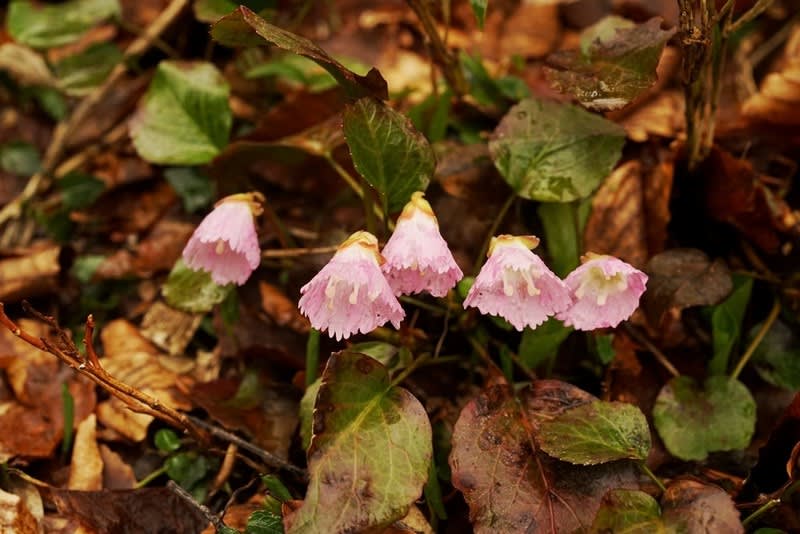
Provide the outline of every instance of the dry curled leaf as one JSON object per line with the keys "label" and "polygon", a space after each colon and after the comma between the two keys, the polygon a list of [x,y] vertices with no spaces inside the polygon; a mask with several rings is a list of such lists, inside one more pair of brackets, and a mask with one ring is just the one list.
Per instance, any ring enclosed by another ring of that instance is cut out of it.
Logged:
{"label": "dry curled leaf", "polygon": [[103,462],[97,442],[96,425],[96,416],[92,414],[82,421],[78,426],[74,441],[70,471],[67,487],[72,490],[95,491],[103,488]]}
{"label": "dry curled leaf", "polygon": [[742,110],[744,115],[751,120],[761,121],[784,126],[795,126],[800,125],[800,25],[795,24],[794,29],[784,48],[783,58],[780,62],[778,68],[765,77],[758,92],[750,97],[744,104]]}
{"label": "dry curled leaf", "polygon": [[59,287],[59,277],[61,270],[59,259],[61,252],[61,247],[56,245],[48,245],[43,248],[28,251],[22,256],[0,260],[0,301],[13,301],[23,298],[29,298],[53,292]]}

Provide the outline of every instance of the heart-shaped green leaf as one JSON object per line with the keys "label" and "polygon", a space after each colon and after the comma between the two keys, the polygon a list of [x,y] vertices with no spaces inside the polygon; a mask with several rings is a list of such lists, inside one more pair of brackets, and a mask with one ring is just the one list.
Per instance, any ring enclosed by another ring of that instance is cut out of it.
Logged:
{"label": "heart-shaped green leaf", "polygon": [[656,400],[653,412],[654,423],[668,451],[673,455],[683,460],[704,460],[710,452],[744,449],[749,443],[754,431],[756,416],[756,404],[748,389],[738,380],[718,375],[709,377],[702,388],[691,377],[681,376],[672,379],[661,389]]}
{"label": "heart-shaped green leaf", "polygon": [[221,151],[227,143],[232,123],[232,113],[228,102],[229,88],[221,74],[211,63],[199,62],[192,63],[168,61],[161,61],[143,102],[131,124],[130,130],[134,145],[140,156],[149,162],[161,164],[192,165],[207,163]]}
{"label": "heart-shaped green leaf", "polygon": [[362,98],[347,108],[344,114],[343,124],[345,137],[356,169],[381,195],[385,207],[391,213],[399,210],[408,202],[413,192],[426,189],[435,168],[435,158],[433,150],[425,137],[414,127],[409,119],[378,100],[371,98]]}
{"label": "heart-shaped green leaf", "polygon": [[490,152],[495,165],[515,192],[525,198],[547,202],[568,202],[588,196],[610,172],[620,157],[625,138],[625,131],[621,126],[575,106],[545,100],[527,99],[512,108],[500,122],[489,143]]}
{"label": "heart-shaped green leaf", "polygon": [[540,446],[546,453],[561,460],[580,465],[593,465],[626,458],[640,460],[646,459],[651,446],[650,434],[646,418],[639,408],[631,404],[616,402],[594,401],[570,409],[549,420],[542,422],[538,438]]}
{"label": "heart-shaped green leaf", "polygon": [[424,407],[406,390],[392,385],[385,367],[371,357],[351,352],[341,352],[330,355],[315,402],[312,440],[308,452],[310,482],[303,504],[284,518],[287,533],[322,533],[363,531],[387,525],[403,517],[415,500],[421,496],[432,456],[432,431]]}

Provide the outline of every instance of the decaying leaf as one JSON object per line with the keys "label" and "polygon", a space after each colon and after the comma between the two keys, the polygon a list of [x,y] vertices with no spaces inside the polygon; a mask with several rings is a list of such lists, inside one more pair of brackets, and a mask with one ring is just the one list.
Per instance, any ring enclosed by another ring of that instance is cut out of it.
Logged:
{"label": "decaying leaf", "polygon": [[81,422],[78,426],[73,447],[72,460],[70,466],[70,472],[67,487],[71,490],[96,491],[103,489],[103,462],[97,442],[96,427],[96,416],[92,414]]}
{"label": "decaying leaf", "polygon": [[0,488],[0,532],[12,534],[43,534],[42,523],[44,515],[42,500],[36,488],[30,484],[22,481],[13,481],[7,491]]}
{"label": "decaying leaf", "polygon": [[283,518],[287,533],[343,533],[388,525],[406,515],[411,504],[421,495],[432,454],[431,427],[423,406],[406,390],[392,385],[385,367],[370,357],[356,353],[341,352],[331,355],[322,377],[322,382],[315,405],[312,441],[308,451],[310,483],[305,498],[300,507]]}
{"label": "decaying leaf", "polygon": [[752,96],[744,103],[742,111],[745,116],[755,121],[765,121],[772,124],[791,126],[800,124],[800,69],[800,26],[795,25],[794,29],[784,48],[783,58],[777,69],[766,76],[762,82],[758,93]]}
{"label": "decaying leaf", "polygon": [[310,324],[307,318],[299,313],[296,302],[289,299],[282,290],[275,286],[260,280],[258,286],[261,297],[261,302],[263,310],[280,326],[285,326],[300,334],[307,334],[310,329]]}
{"label": "decaying leaf", "polygon": [[546,69],[546,73],[558,90],[572,93],[581,104],[588,108],[601,111],[615,110],[624,107],[656,81],[656,68],[665,43],[675,32],[676,28],[666,31],[661,29],[662,21],[659,17],[638,25],[616,16],[609,16],[583,31],[581,50],[569,50],[557,52],[548,57],[548,62],[553,68]]}
{"label": "decaying leaf", "polygon": [[[16,456],[39,458],[49,457],[63,437],[64,413],[62,398],[62,384],[66,383],[74,401],[74,421],[82,421],[94,411],[96,399],[94,385],[63,365],[53,356],[40,351],[15,336],[8,329],[0,328],[0,364],[5,370],[15,398],[0,402],[0,457],[4,460]],[[23,319],[18,322],[20,327],[39,336],[47,336],[49,328],[41,322]]]}
{"label": "decaying leaf", "polygon": [[714,305],[722,301],[732,290],[733,284],[728,268],[722,260],[718,259],[712,262],[705,253],[696,249],[670,249],[651,258],[645,268],[649,278],[646,291],[642,299],[642,306],[652,324],[657,325],[666,311],[672,308],[680,310],[691,306]]}
{"label": "decaying leaf", "polygon": [[11,301],[50,293],[58,288],[61,269],[59,258],[61,251],[61,247],[56,245],[50,245],[29,251],[24,255],[19,257],[0,260],[0,301]]}
{"label": "decaying leaf", "polygon": [[652,255],[663,251],[667,236],[667,225],[670,219],[669,204],[674,168],[674,154],[669,151],[653,153],[653,160],[631,160],[617,167],[599,188],[592,200],[592,211],[587,221],[584,233],[584,249],[599,254],[610,254],[641,268]]}
{"label": "decaying leaf", "polygon": [[462,492],[470,508],[470,518],[477,533],[568,532],[588,528],[604,494],[610,489],[623,488],[637,489],[635,470],[629,461],[622,461],[587,467],[560,462],[539,451],[537,443],[542,421],[550,420],[569,409],[592,402],[593,397],[573,386],[555,381],[539,381],[515,396],[511,386],[504,384],[490,386],[465,406],[454,428],[450,461],[453,485]]}
{"label": "decaying leaf", "polygon": [[662,497],[662,515],[665,522],[669,525],[673,525],[681,531],[700,534],[712,534],[722,532],[734,534],[743,534],[744,530],[737,510],[731,497],[724,491],[718,487],[701,483],[690,479],[682,479],[671,483]]}
{"label": "decaying leaf", "polygon": [[142,321],[141,330],[141,335],[172,355],[182,354],[202,322],[202,314],[185,312],[172,307],[158,299],[149,307]]}

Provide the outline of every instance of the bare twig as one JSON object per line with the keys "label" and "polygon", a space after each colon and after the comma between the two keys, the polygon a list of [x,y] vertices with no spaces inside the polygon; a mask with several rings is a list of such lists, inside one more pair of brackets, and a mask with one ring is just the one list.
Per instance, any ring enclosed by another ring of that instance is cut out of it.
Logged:
{"label": "bare twig", "polygon": [[195,425],[202,428],[210,434],[215,437],[236,445],[241,449],[246,451],[256,456],[267,465],[282,469],[295,475],[303,480],[307,480],[307,472],[304,470],[295,466],[275,455],[250,443],[236,435],[221,428],[208,423],[202,420],[192,416],[187,416],[190,421]]}
{"label": "bare twig", "polygon": [[230,476],[236,461],[237,456],[238,446],[233,443],[229,443],[224,456],[220,469],[215,477],[211,487],[211,493],[215,493],[217,491],[223,486]]}
{"label": "bare twig", "polygon": [[264,250],[262,253],[262,258],[290,258],[309,255],[320,255],[334,253],[338,248],[338,246],[325,246],[323,247],[296,248]]}
{"label": "bare twig", "polygon": [[624,322],[622,325],[626,332],[638,342],[642,344],[645,348],[651,352],[659,363],[674,377],[680,376],[680,372],[675,367],[668,359],[664,353],[657,347],[643,334],[627,322]]}
{"label": "bare twig", "polygon": [[779,315],[781,310],[781,303],[777,298],[772,308],[764,322],[737,364],[734,370],[731,374],[731,379],[737,379],[743,369],[752,356],[767,333]]}
{"label": "bare twig", "polygon": [[76,371],[104,389],[120,400],[133,411],[150,415],[161,420],[174,427],[182,429],[204,445],[210,442],[208,433],[195,425],[183,414],[171,407],[164,404],[158,399],[116,379],[105,371],[98,360],[90,341],[94,326],[91,315],[87,321],[87,350],[88,360],[84,360],[74,344],[53,318],[40,313],[24,302],[23,307],[30,313],[56,330],[60,340],[59,346],[44,338],[39,338],[23,330],[5,314],[3,303],[0,303],[0,324],[6,327],[14,334],[38,349],[51,354]]}
{"label": "bare twig", "polygon": [[222,520],[218,515],[213,513],[204,505],[198,502],[185,490],[175,482],[172,480],[167,481],[167,488],[182,500],[200,512],[214,527],[216,532],[219,532],[226,526]]}

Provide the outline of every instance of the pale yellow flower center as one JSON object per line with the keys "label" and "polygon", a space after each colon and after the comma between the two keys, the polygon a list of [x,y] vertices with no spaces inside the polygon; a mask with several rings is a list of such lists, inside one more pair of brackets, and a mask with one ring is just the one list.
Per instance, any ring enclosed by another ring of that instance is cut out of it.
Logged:
{"label": "pale yellow flower center", "polygon": [[225,243],[222,239],[218,239],[216,243],[215,252],[217,255],[221,255],[224,253],[225,249]]}
{"label": "pale yellow flower center", "polygon": [[514,288],[524,283],[526,287],[527,294],[530,296],[535,296],[540,294],[540,290],[534,284],[530,271],[527,269],[518,270],[511,268],[504,268],[502,276],[504,294],[509,297],[514,296]]}
{"label": "pale yellow flower center", "polygon": [[594,294],[598,305],[601,306],[605,305],[609,297],[618,293],[625,291],[628,287],[627,280],[623,273],[617,273],[613,275],[606,275],[601,268],[591,268],[584,277],[576,291],[575,294],[579,299],[583,298],[586,294]]}

